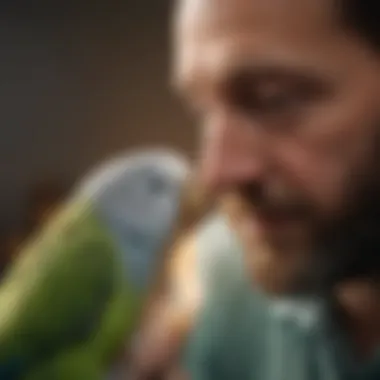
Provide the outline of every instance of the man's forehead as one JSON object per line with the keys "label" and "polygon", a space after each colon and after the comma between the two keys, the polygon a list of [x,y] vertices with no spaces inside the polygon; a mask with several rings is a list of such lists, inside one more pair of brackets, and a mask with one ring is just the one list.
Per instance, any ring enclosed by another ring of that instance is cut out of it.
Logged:
{"label": "man's forehead", "polygon": [[303,70],[308,67],[314,70],[320,68],[329,71],[327,75],[343,75],[341,65],[352,53],[350,43],[336,21],[331,20],[335,15],[330,4],[331,0],[180,0],[177,18],[176,52],[174,70],[175,81],[186,82],[187,78],[193,78],[196,71],[198,77],[196,82],[202,82],[202,72],[210,81],[210,74],[218,78],[225,77],[225,73],[248,67],[282,66],[286,69],[299,67]]}
{"label": "man's forehead", "polygon": [[177,5],[176,14],[177,24],[182,30],[193,29],[195,24],[197,29],[203,32],[213,29],[223,28],[223,30],[236,28],[240,29],[246,27],[250,28],[254,25],[264,24],[271,26],[277,25],[279,28],[282,25],[288,29],[292,27],[309,26],[313,23],[322,27],[327,23],[331,24],[331,20],[336,18],[335,9],[332,5],[333,0],[178,0]]}
{"label": "man's forehead", "polygon": [[231,40],[229,45],[205,47],[204,51],[190,48],[182,56],[178,57],[173,74],[174,87],[182,93],[188,93],[194,95],[201,93],[211,84],[222,85],[234,78],[254,78],[294,76],[295,75],[332,76],[336,78],[343,73],[339,68],[327,67],[325,62],[318,62],[325,58],[311,49],[310,54],[296,55],[284,46],[279,47],[268,44],[257,44],[252,49],[252,42],[243,39],[238,42]]}

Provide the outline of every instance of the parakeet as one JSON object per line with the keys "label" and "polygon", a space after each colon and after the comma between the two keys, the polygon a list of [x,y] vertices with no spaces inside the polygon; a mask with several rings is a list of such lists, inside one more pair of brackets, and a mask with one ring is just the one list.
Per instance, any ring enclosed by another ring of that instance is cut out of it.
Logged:
{"label": "parakeet", "polygon": [[96,169],[82,181],[62,208],[38,235],[26,245],[2,282],[0,289],[0,380],[106,380],[113,361],[136,327],[141,307],[147,296],[150,285],[160,264],[160,255],[174,228],[180,204],[182,188],[189,170],[185,159],[166,150],[136,153],[117,158]]}

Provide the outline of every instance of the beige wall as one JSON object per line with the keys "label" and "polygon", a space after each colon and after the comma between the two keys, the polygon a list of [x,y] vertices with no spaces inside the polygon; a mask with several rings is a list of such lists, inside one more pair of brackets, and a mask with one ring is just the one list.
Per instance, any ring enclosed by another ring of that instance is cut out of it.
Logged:
{"label": "beige wall", "polygon": [[2,83],[0,87],[0,163],[1,193],[0,202],[2,222],[19,221],[26,194],[32,183],[42,177],[59,177],[71,183],[91,165],[116,151],[141,144],[160,143],[177,146],[190,151],[193,145],[193,130],[168,90],[168,5],[163,1],[99,1],[88,5],[79,1],[62,8],[54,0],[50,9],[32,9],[29,15],[14,9],[2,14],[0,22],[0,34],[3,41],[0,65]]}

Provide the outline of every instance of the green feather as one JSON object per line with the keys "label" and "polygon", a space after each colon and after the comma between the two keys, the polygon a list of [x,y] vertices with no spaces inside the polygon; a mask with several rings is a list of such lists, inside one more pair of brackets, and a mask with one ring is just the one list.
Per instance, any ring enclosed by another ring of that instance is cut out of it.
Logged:
{"label": "green feather", "polygon": [[70,350],[84,349],[84,342],[93,342],[94,351],[100,351],[99,347],[104,345],[106,340],[99,331],[110,332],[122,331],[124,327],[119,319],[120,308],[132,317],[136,304],[131,292],[125,300],[120,287],[122,283],[121,260],[118,250],[106,229],[94,213],[89,203],[77,200],[51,223],[40,236],[29,243],[7,275],[0,290],[0,365],[17,360],[24,365],[23,371],[33,368],[47,361],[52,365],[56,357],[58,361],[65,362],[63,353],[69,356]]}

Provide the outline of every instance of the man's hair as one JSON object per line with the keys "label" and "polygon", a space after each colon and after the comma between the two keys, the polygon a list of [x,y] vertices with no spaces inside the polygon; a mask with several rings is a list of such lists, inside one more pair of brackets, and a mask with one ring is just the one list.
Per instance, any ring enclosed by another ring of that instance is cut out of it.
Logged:
{"label": "man's hair", "polygon": [[380,52],[380,25],[379,21],[380,17],[380,11],[379,2],[376,0],[338,0],[339,12],[343,13],[344,23],[346,27],[353,31],[369,43]]}

